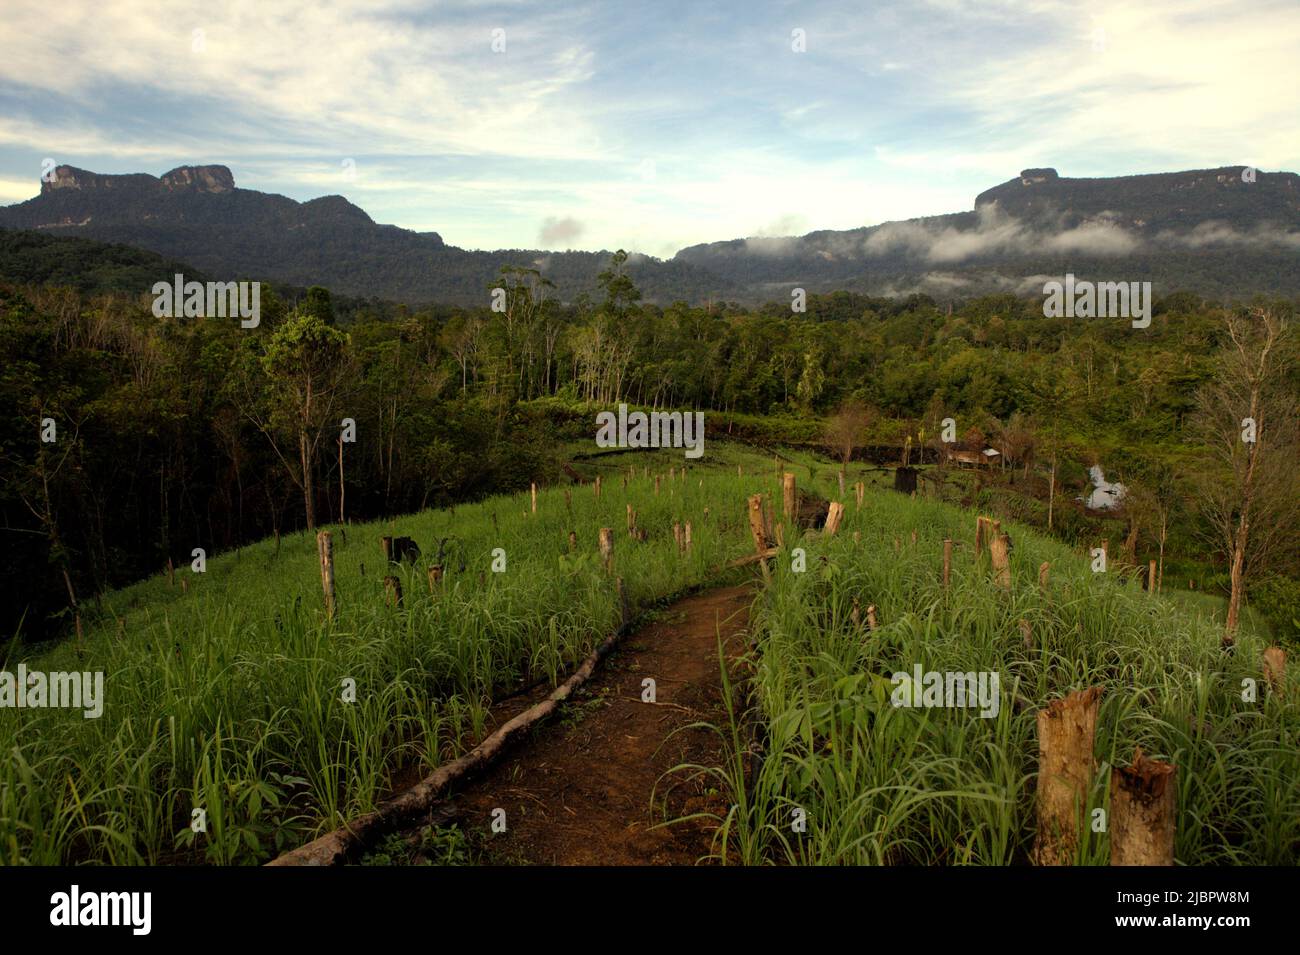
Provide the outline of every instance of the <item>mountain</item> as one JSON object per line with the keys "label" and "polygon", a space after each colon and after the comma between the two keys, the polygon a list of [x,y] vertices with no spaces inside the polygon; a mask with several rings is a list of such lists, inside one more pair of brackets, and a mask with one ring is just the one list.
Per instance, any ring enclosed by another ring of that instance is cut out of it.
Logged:
{"label": "mountain", "polygon": [[1066,179],[1050,168],[1024,170],[1018,177],[978,194],[972,211],[910,220],[845,231],[817,231],[800,237],[739,239],[693,246],[678,252],[673,261],[684,261],[774,299],[796,284],[815,292],[843,289],[896,294],[915,292],[957,296],[997,291],[1038,292],[1045,278],[1070,272],[1093,279],[1151,281],[1156,295],[1182,289],[1222,298],[1248,297],[1258,292],[1300,295],[1300,178],[1293,173],[1262,173],[1239,166],[1208,170],[1095,179]]}
{"label": "mountain", "polygon": [[[628,269],[649,302],[787,300],[795,286],[815,293],[843,289],[881,294],[927,293],[942,299],[1001,291],[1033,295],[1047,278],[1071,272],[1082,278],[1151,282],[1157,295],[1181,289],[1223,299],[1266,293],[1300,297],[1300,178],[1291,172],[1267,173],[1237,167],[1096,179],[1063,178],[1053,169],[1031,169],[976,196],[973,210],[840,231],[815,231],[799,237],[737,239],[692,246],[666,260],[634,255]],[[184,166],[162,175],[102,175],[60,165],[33,199],[0,209],[0,227],[128,244],[187,262],[215,277],[259,277],[299,286],[323,283],[339,294],[401,301],[482,304],[503,263],[540,268],[567,301],[593,289],[610,253],[525,250],[470,251],[446,244],[441,236],[380,224],[340,195],[304,201],[238,188],[227,166]]]}

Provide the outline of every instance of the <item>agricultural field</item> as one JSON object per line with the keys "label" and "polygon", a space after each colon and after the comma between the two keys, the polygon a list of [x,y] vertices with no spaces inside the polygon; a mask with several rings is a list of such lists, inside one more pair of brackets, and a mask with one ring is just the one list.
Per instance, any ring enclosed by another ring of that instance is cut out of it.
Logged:
{"label": "agricultural field", "polygon": [[[1048,703],[1085,688],[1102,687],[1085,811],[1107,810],[1111,771],[1142,753],[1177,766],[1175,858],[1183,864],[1295,864],[1300,846],[1300,713],[1294,676],[1271,686],[1261,666],[1268,637],[1247,624],[1227,653],[1214,617],[1111,574],[1093,573],[1086,555],[1011,524],[1010,586],[1000,586],[975,546],[975,515],[948,504],[888,491],[880,474],[854,469],[839,528],[799,530],[782,518],[782,472],[817,498],[840,501],[834,467],[805,454],[785,459],[726,443],[683,472],[680,453],[609,454],[584,461],[586,483],[540,488],[536,495],[508,495],[382,522],[331,527],[336,614],[326,614],[317,540],[298,532],[210,558],[203,574],[184,567],[106,596],[79,638],[11,658],[5,667],[106,673],[100,718],[65,709],[0,709],[0,863],[249,864],[266,862],[373,810],[400,789],[463,756],[487,734],[492,707],[522,693],[552,689],[621,624],[620,583],[634,621],[686,593],[750,581],[749,639],[731,653],[710,639],[695,644],[722,677],[724,716],[694,728],[718,737],[719,759],[668,767],[664,780],[704,782],[713,805],[657,820],[662,827],[703,826],[709,835],[696,861],[728,864],[1013,865],[1028,862],[1035,838],[1036,714]],[[993,715],[962,707],[897,706],[895,673],[921,671],[998,674]],[[425,831],[433,863],[493,861],[483,825]],[[724,569],[756,551],[746,500],[762,493],[782,539],[764,563]],[[1105,865],[1109,857],[1108,833],[1085,826],[1070,862]],[[380,538],[411,536],[423,551],[417,560],[386,564]],[[615,532],[608,568],[598,546],[601,527]],[[948,587],[941,572],[945,538],[954,542]],[[365,860],[392,861],[382,840]],[[1243,700],[1243,680],[1259,687],[1253,702]],[[673,534],[691,523],[689,550]]]}

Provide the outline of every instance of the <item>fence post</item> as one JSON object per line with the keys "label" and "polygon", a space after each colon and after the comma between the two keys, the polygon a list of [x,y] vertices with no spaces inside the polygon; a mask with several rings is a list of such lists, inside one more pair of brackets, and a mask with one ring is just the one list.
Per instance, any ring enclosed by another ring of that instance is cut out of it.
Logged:
{"label": "fence post", "polygon": [[605,569],[607,572],[611,569],[614,544],[612,530],[606,526],[599,529],[599,547]]}
{"label": "fence post", "polygon": [[991,559],[997,585],[1005,589],[1011,589],[1011,574],[1009,564],[1009,539],[1007,534],[999,532],[993,536],[989,542]]}
{"label": "fence post", "polygon": [[784,472],[783,477],[783,517],[787,520],[792,520],[796,513],[797,500],[796,491],[796,475],[791,472]]}
{"label": "fence post", "polygon": [[390,606],[395,607],[401,607],[403,602],[403,594],[400,579],[395,576],[389,575],[384,578],[384,583],[387,594],[387,599]]}
{"label": "fence post", "polygon": [[317,537],[321,576],[327,619],[334,619],[336,611],[335,577],[333,560],[332,537],[331,533],[326,531],[320,531]]}
{"label": "fence post", "polygon": [[828,536],[832,536],[836,534],[841,522],[844,510],[842,505],[839,501],[834,501],[829,504],[827,517],[824,530]]}
{"label": "fence post", "polygon": [[942,576],[943,586],[946,591],[950,586],[951,569],[953,549],[953,542],[951,538],[946,538],[943,543],[943,567]]}

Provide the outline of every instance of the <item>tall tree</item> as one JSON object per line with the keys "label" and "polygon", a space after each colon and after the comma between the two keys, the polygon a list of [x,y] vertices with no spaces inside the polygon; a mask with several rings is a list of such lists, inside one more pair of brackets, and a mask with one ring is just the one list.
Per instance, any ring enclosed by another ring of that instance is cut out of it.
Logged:
{"label": "tall tree", "polygon": [[1208,449],[1207,465],[1193,476],[1211,542],[1228,556],[1230,587],[1224,642],[1233,643],[1247,582],[1280,547],[1295,545],[1300,514],[1300,444],[1297,440],[1297,358],[1294,341],[1283,318],[1273,310],[1258,308],[1226,315],[1227,343],[1218,356],[1216,375],[1201,390],[1193,427]]}

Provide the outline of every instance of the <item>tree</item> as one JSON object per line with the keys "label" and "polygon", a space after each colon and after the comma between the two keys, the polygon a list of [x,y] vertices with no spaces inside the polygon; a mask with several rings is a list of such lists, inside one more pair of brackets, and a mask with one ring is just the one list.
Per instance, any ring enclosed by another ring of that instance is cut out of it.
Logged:
{"label": "tree", "polygon": [[856,397],[844,400],[826,424],[825,439],[828,448],[841,460],[841,475],[843,475],[855,449],[861,447],[876,417],[874,411]]}
{"label": "tree", "polygon": [[1254,308],[1245,313],[1235,312],[1226,315],[1227,346],[1219,352],[1217,373],[1200,391],[1192,427],[1207,449],[1207,466],[1193,475],[1201,512],[1207,526],[1209,540],[1227,554],[1230,588],[1224,643],[1233,643],[1247,581],[1278,549],[1295,543],[1300,512],[1300,445],[1297,441],[1298,406],[1295,383],[1298,367],[1294,343],[1284,320],[1274,310]]}
{"label": "tree", "polygon": [[[316,453],[326,426],[339,424],[332,418],[335,404],[347,375],[348,361],[348,336],[327,324],[318,312],[298,311],[272,335],[262,359],[262,365],[272,384],[273,403],[269,422],[255,419],[272,444],[294,481],[303,492],[307,527],[309,531],[315,529],[315,504],[314,473]],[[271,435],[273,430],[288,432],[296,438],[298,449],[298,469],[297,474]]]}

